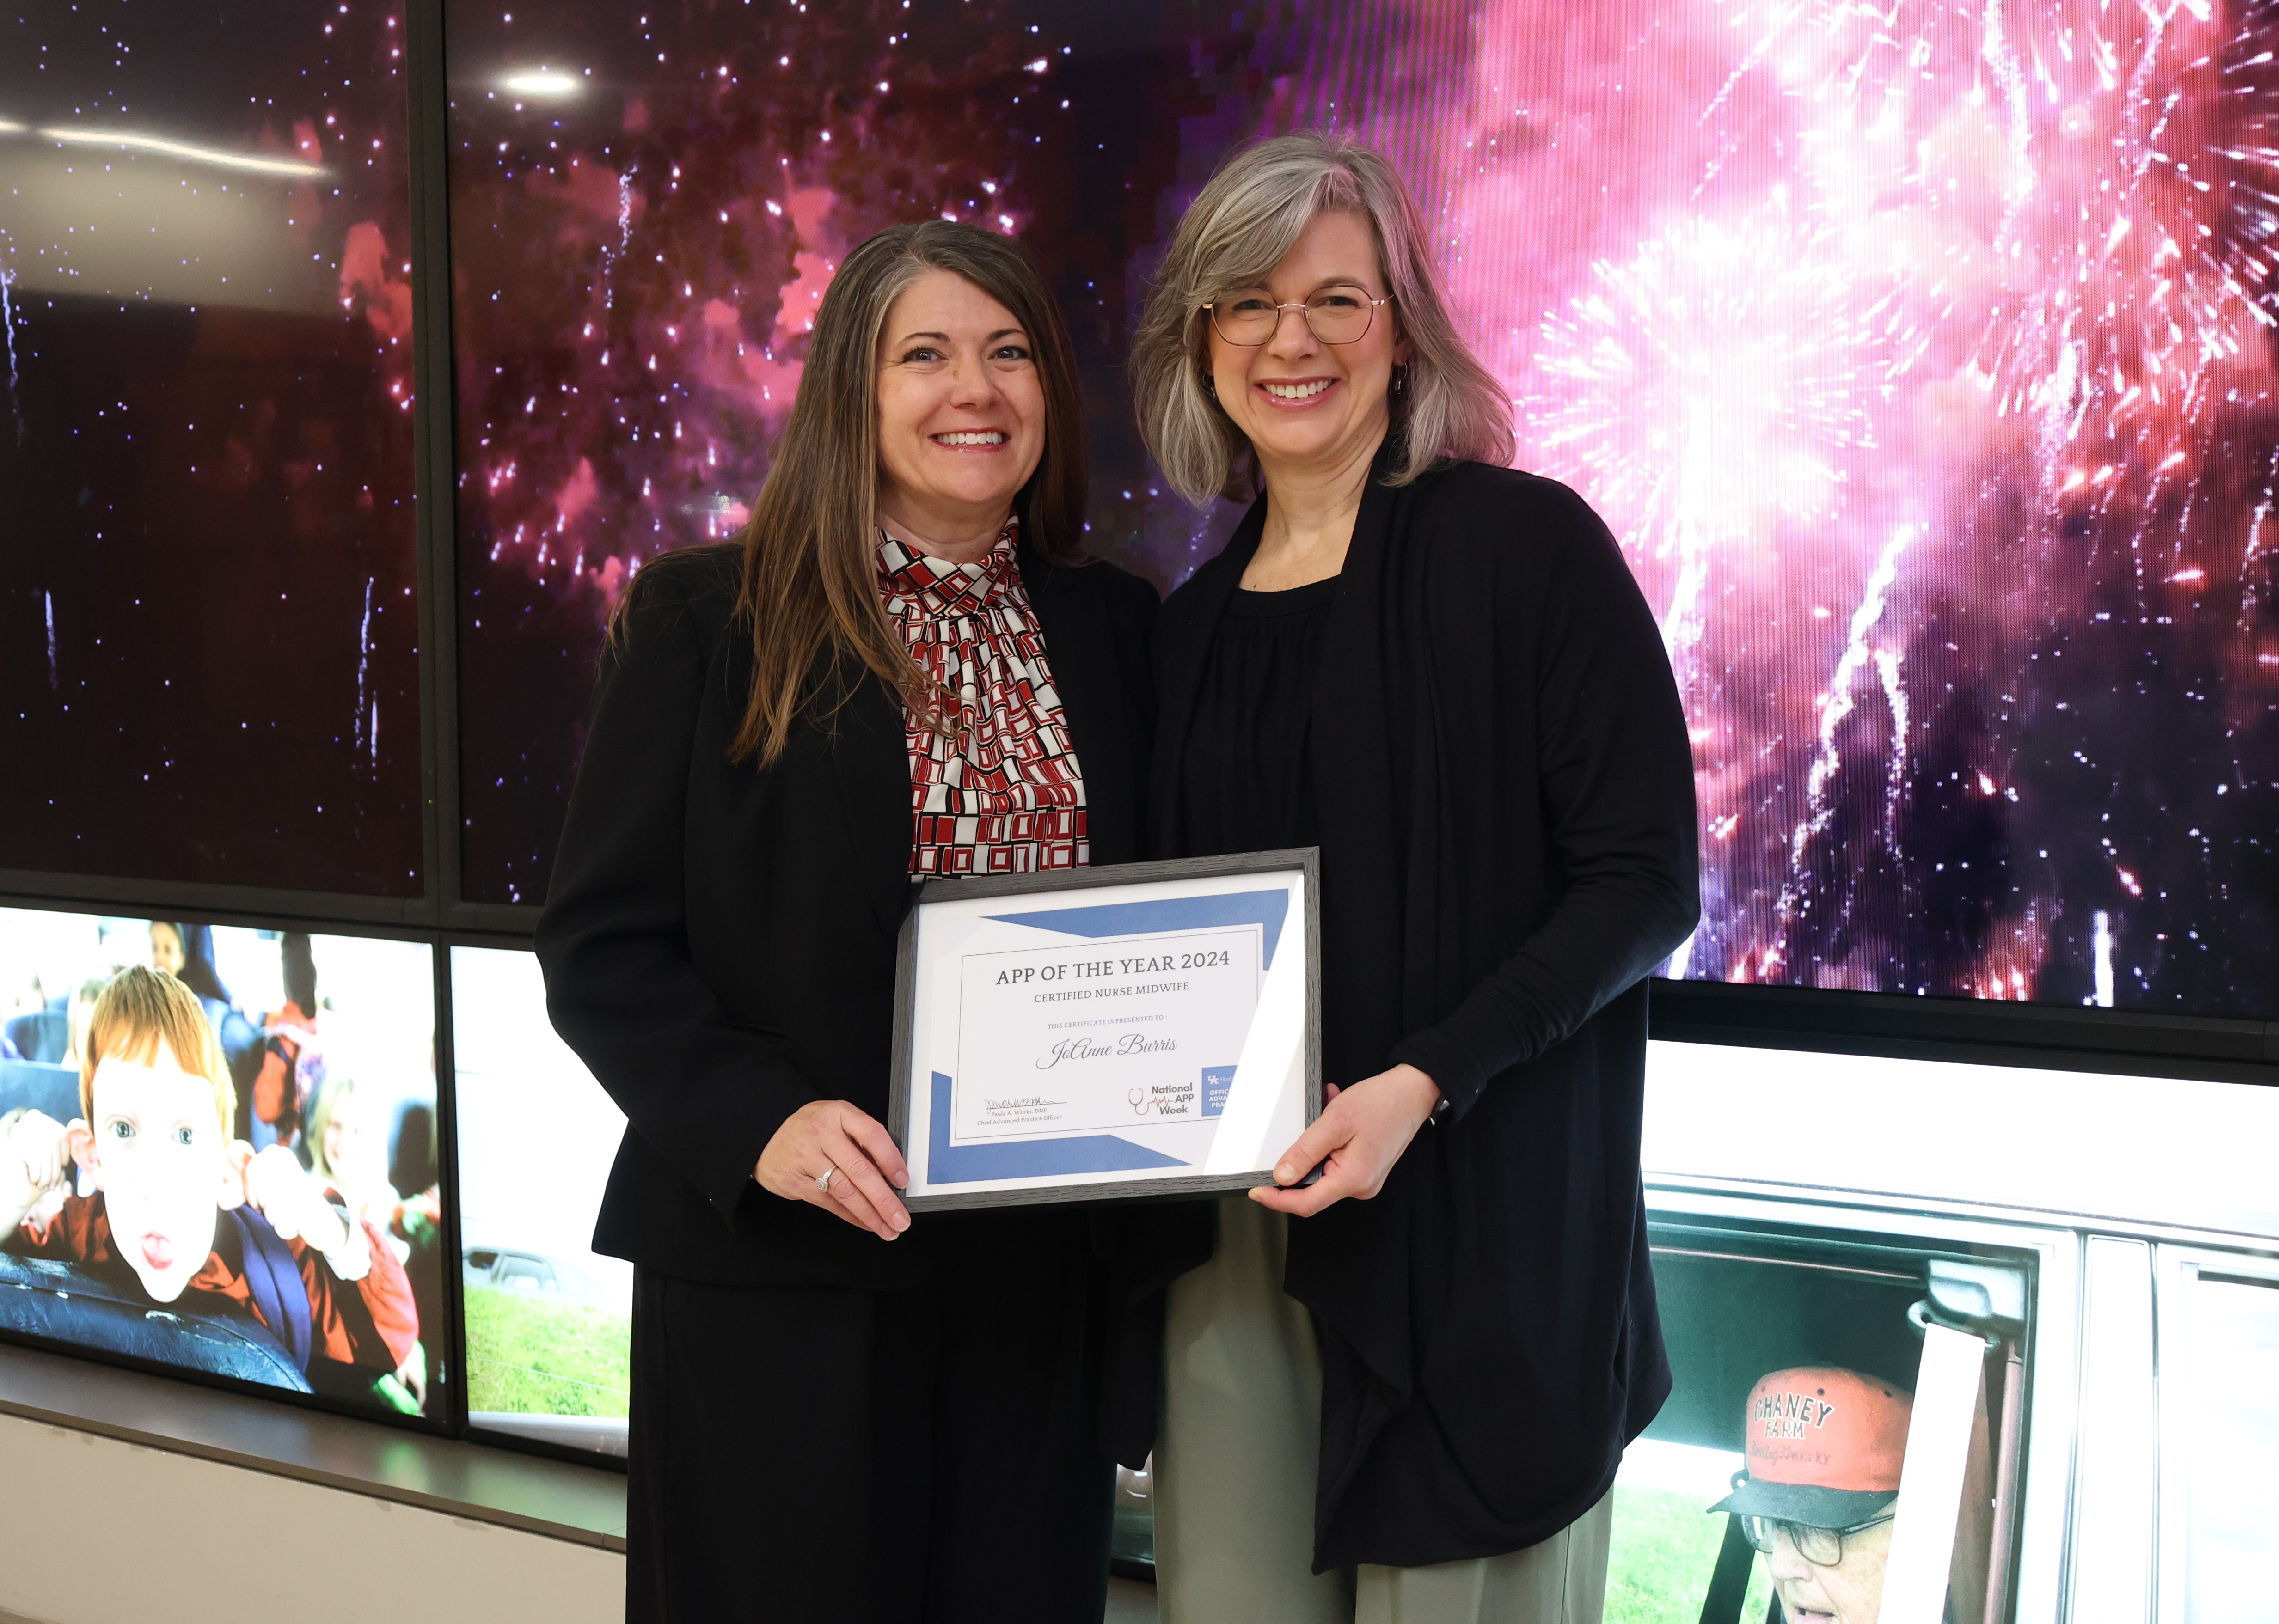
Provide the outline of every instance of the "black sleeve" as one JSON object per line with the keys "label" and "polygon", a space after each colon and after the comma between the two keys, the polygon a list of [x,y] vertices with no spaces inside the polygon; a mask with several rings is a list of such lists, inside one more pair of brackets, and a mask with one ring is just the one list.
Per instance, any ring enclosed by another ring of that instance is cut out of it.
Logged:
{"label": "black sleeve", "polygon": [[554,1025],[648,1144],[729,1221],[765,1145],[787,1116],[818,1095],[771,1041],[733,1023],[688,955],[684,917],[687,856],[684,849],[685,800],[708,661],[697,627],[707,618],[699,594],[722,588],[674,561],[642,571],[619,638],[602,657],[594,714],[535,942]]}
{"label": "black sleeve", "polygon": [[1443,1021],[1395,1045],[1391,1058],[1419,1067],[1440,1086],[1450,1121],[1468,1111],[1490,1079],[1558,1044],[1677,948],[1699,921],[1698,835],[1691,749],[1677,691],[1655,622],[1611,534],[1577,495],[1555,486],[1557,541],[1538,589],[1544,594],[1533,668],[1538,767],[1551,860],[1562,890],[1546,919]]}

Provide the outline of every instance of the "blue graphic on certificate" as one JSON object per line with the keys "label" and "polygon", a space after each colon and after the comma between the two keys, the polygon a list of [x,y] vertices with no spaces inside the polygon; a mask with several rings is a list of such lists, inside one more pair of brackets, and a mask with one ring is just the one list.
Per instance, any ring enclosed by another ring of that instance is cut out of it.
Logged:
{"label": "blue graphic on certificate", "polygon": [[917,923],[906,1136],[913,1198],[1158,1179],[1177,1172],[1208,1177],[1262,1172],[1303,1128],[1306,954],[1291,946],[1304,902],[1305,873],[1295,870],[1116,885],[1014,898],[985,896],[925,905]]}

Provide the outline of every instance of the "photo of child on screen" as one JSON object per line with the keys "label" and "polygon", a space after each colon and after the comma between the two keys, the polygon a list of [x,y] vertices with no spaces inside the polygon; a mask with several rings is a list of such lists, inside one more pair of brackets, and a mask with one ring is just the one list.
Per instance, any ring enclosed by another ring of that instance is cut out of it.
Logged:
{"label": "photo of child on screen", "polygon": [[324,1063],[316,1035],[318,1015],[317,974],[309,938],[303,932],[284,932],[280,938],[280,965],[285,1002],[257,1021],[265,1040],[249,1085],[242,1092],[249,1107],[242,1136],[257,1148],[300,1143],[304,1109],[321,1076]]}
{"label": "photo of child on screen", "polygon": [[320,1390],[369,1392],[388,1400],[386,1387],[420,1367],[419,1329],[410,1283],[388,1238],[328,1193],[328,1184],[280,1145],[259,1151],[233,1135],[237,1094],[209,1021],[196,995],[170,974],[135,965],[117,973],[93,1003],[80,1054],[80,1117],[65,1125],[36,1110],[19,1109],[0,1118],[0,1250],[130,1274],[150,1301],[195,1314],[203,1298],[226,1299],[253,1314]]}
{"label": "photo of child on screen", "polygon": [[[341,1205],[380,1240],[404,1268],[416,1296],[420,1292],[423,1265],[432,1273],[440,1240],[440,1191],[417,1191],[407,1200],[391,1181],[388,1157],[388,1123],[379,1095],[360,1087],[352,1073],[328,1071],[311,1097],[302,1149],[311,1173],[329,1199]],[[423,1352],[416,1349],[393,1376],[403,1393],[382,1392],[380,1396],[401,1408],[424,1405],[426,1375]]]}

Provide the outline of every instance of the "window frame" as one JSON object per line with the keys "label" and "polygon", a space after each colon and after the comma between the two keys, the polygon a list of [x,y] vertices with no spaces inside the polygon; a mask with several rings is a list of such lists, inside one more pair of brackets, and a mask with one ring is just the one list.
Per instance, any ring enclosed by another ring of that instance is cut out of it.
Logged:
{"label": "window frame", "polygon": [[2238,1251],[2201,1241],[2166,1241],[2155,1244],[2152,1262],[2155,1352],[2154,1382],[2156,1454],[2153,1616],[2159,1624],[2185,1624],[2190,1611],[2191,1509],[2195,1487],[2194,1438],[2186,1422],[2188,1406],[2175,1398],[2192,1383],[2197,1352],[2191,1329],[2190,1296],[2202,1278],[2271,1289],[2279,1301],[2279,1240],[2243,1237]]}
{"label": "window frame", "polygon": [[1676,1218],[1788,1227],[1858,1236],[1862,1241],[1970,1255],[1973,1248],[1989,1248],[2031,1258],[2028,1327],[2022,1338],[2026,1360],[2025,1399],[2010,1578],[2011,1624],[2059,1624],[2068,1616],[2068,1553],[2080,1390],[2083,1233],[2048,1215],[1953,1201],[1898,1201],[1707,1177],[1655,1176],[1646,1183],[1648,1222]]}

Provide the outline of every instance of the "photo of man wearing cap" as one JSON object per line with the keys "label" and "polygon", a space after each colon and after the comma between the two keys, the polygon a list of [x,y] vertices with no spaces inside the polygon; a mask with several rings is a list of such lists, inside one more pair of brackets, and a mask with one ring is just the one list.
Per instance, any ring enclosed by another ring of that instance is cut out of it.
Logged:
{"label": "photo of man wearing cap", "polygon": [[1749,1393],[1745,1411],[1746,1467],[1735,1479],[1734,1493],[1708,1510],[1735,1515],[1752,1544],[1764,1555],[1786,1624],[1877,1624],[1912,1408],[1912,1394],[1896,1385],[1833,1366],[1777,1370],[1759,1379]]}

